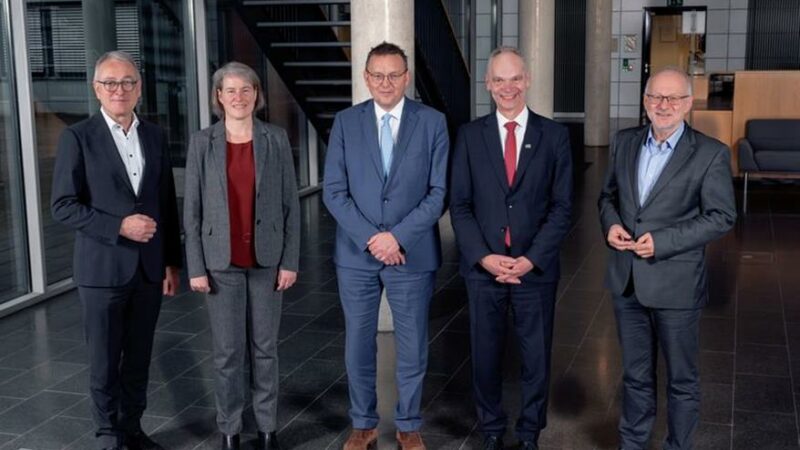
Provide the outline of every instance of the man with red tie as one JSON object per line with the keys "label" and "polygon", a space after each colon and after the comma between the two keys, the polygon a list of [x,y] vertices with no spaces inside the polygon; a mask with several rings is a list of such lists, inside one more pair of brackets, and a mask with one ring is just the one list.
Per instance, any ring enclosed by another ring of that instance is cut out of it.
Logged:
{"label": "man with red tie", "polygon": [[521,358],[521,411],[514,430],[521,450],[536,450],[539,434],[546,424],[546,418],[555,295],[559,276],[559,248],[571,224],[572,167],[570,145],[566,127],[536,114],[526,107],[525,96],[532,80],[518,49],[502,47],[493,51],[488,62],[485,83],[496,105],[496,112],[470,122],[459,130],[452,161],[450,199],[450,214],[460,252],[460,271],[465,280],[469,298],[471,335],[473,390],[480,430],[484,434],[483,450],[502,449],[507,419],[502,406],[502,364],[506,333],[507,316],[510,311]]}

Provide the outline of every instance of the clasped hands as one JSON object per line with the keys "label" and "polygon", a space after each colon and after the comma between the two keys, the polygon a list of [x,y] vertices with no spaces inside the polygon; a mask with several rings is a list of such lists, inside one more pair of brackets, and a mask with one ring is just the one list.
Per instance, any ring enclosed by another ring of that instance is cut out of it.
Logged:
{"label": "clasped hands", "polygon": [[406,263],[405,256],[402,252],[399,244],[391,232],[379,232],[371,237],[367,243],[368,249],[372,256],[381,262],[386,265],[402,265]]}
{"label": "clasped hands", "polygon": [[495,276],[495,281],[506,284],[521,284],[520,278],[533,269],[534,265],[529,259],[523,256],[516,258],[498,254],[490,254],[481,259],[480,264],[489,272]]}
{"label": "clasped hands", "polygon": [[646,259],[654,256],[654,242],[651,233],[647,232],[634,241],[631,235],[619,224],[615,224],[610,227],[607,237],[607,241],[612,248],[621,251],[625,251],[630,250],[640,257]]}

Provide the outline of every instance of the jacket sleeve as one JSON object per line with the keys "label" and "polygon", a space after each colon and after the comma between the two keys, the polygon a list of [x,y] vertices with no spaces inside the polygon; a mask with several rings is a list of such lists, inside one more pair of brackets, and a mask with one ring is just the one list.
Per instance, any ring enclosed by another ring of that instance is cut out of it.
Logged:
{"label": "jacket sleeve", "polygon": [[428,192],[418,205],[413,209],[398,223],[390,231],[403,249],[407,251],[414,246],[421,235],[435,226],[443,213],[446,190],[449,141],[445,119],[443,115],[437,114],[438,118],[434,127],[434,140],[431,152],[431,166],[427,180]]}
{"label": "jacket sleeve", "polygon": [[183,213],[187,270],[189,278],[207,276],[201,233],[201,227],[203,214],[202,199],[203,194],[202,181],[203,168],[200,161],[202,152],[201,146],[203,141],[201,133],[194,133],[190,138],[187,154],[185,173],[185,181]]}
{"label": "jacket sleeve", "polygon": [[459,130],[454,149],[451,166],[450,197],[449,207],[451,220],[460,253],[469,266],[473,267],[480,262],[482,258],[492,253],[484,238],[474,212],[473,199],[473,182],[471,175],[468,147],[467,129],[463,126]]}
{"label": "jacket sleeve", "polygon": [[549,201],[547,214],[541,227],[533,240],[529,249],[525,252],[525,256],[537,267],[546,270],[553,264],[557,262],[562,241],[569,231],[571,224],[571,216],[573,181],[572,157],[567,128],[561,128],[554,150],[553,180],[549,188]]}
{"label": "jacket sleeve", "polygon": [[335,218],[341,230],[345,232],[358,248],[367,251],[367,241],[380,231],[375,225],[369,222],[352,199],[349,190],[348,170],[346,166],[345,153],[344,129],[341,115],[337,115],[333,125],[327,150],[325,165],[323,187],[323,201],[329,211]]}
{"label": "jacket sleeve", "polygon": [[703,177],[700,193],[700,213],[694,217],[651,232],[653,239],[655,251],[654,258],[658,260],[669,258],[676,255],[702,246],[722,236],[732,228],[736,219],[736,209],[730,164],[730,152],[726,146],[719,144],[716,154]]}
{"label": "jacket sleeve", "polygon": [[281,269],[297,272],[299,268],[300,234],[300,207],[296,181],[296,174],[290,144],[285,130],[281,130],[278,139],[281,151],[282,173],[282,201],[284,225],[283,249],[280,264]]}
{"label": "jacket sleeve", "polygon": [[120,237],[120,231],[123,217],[113,215],[96,209],[90,206],[87,201],[88,193],[84,157],[80,141],[74,129],[68,128],[61,133],[57,148],[57,155],[54,168],[51,195],[51,214],[56,221],[81,232],[85,235],[109,245],[116,245]]}

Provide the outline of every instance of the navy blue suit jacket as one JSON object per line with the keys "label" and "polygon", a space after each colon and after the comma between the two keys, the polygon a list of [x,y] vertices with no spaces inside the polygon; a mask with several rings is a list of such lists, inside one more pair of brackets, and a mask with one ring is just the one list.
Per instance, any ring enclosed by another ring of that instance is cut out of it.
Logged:
{"label": "navy blue suit jacket", "polygon": [[465,278],[480,279],[495,279],[480,264],[481,259],[490,254],[507,254],[504,238],[506,227],[511,227],[511,247],[508,255],[514,257],[525,256],[535,265],[534,270],[522,277],[523,282],[556,282],[560,276],[559,257],[560,244],[571,226],[572,166],[568,132],[565,126],[530,112],[512,187],[508,185],[498,124],[495,112],[461,126],[456,142],[451,169],[450,214],[461,256],[460,271]]}
{"label": "navy blue suit jacket", "polygon": [[438,221],[443,212],[446,187],[446,178],[449,143],[444,115],[436,110],[406,98],[388,177],[384,176],[373,100],[369,100],[337,113],[331,133],[326,158],[323,191],[324,203],[338,223],[334,261],[338,266],[366,270],[379,270],[384,265],[369,253],[367,243],[371,236],[383,231],[390,231],[399,243],[406,258],[406,264],[397,267],[400,271],[418,272],[435,270],[442,264]]}
{"label": "navy blue suit jacket", "polygon": [[[59,140],[52,184],[51,211],[55,220],[76,230],[74,258],[74,280],[79,286],[102,287],[120,287],[130,281],[140,263],[149,281],[158,283],[164,278],[166,265],[180,267],[181,263],[180,231],[173,177],[168,155],[166,135],[158,126],[140,119],[138,134],[145,162],[139,194],[134,192],[110,131],[101,113],[97,114],[64,130]],[[136,213],[147,215],[157,222],[157,232],[148,243],[139,243],[126,239],[119,234],[123,218]]]}

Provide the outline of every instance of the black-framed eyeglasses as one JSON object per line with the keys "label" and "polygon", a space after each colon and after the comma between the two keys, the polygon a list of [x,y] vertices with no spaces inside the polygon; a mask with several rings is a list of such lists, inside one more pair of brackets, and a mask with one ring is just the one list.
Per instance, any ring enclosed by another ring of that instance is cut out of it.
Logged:
{"label": "black-framed eyeglasses", "polygon": [[114,93],[120,86],[124,92],[129,92],[133,90],[137,84],[139,80],[132,80],[127,79],[123,80],[95,80],[95,82],[101,84],[107,92]]}
{"label": "black-framed eyeglasses", "polygon": [[376,84],[380,84],[388,79],[390,83],[394,85],[401,80],[404,75],[409,71],[407,69],[403,71],[398,73],[382,74],[384,73],[371,72],[367,69],[366,71],[371,81]]}
{"label": "black-framed eyeglasses", "polygon": [[658,105],[662,103],[665,99],[670,106],[678,106],[682,100],[690,97],[690,95],[676,96],[668,96],[656,95],[645,93],[644,97],[649,104]]}

